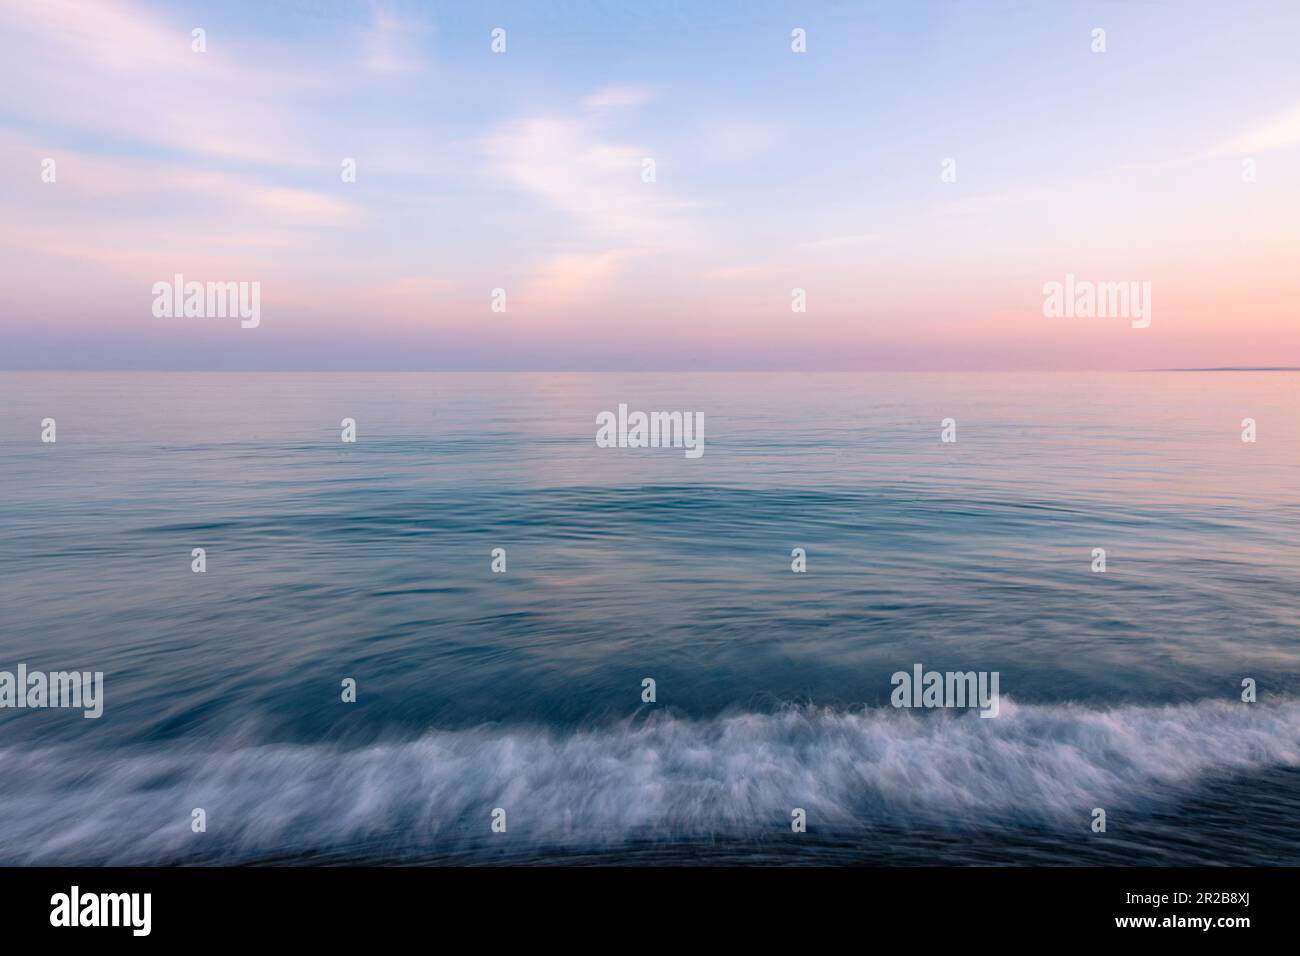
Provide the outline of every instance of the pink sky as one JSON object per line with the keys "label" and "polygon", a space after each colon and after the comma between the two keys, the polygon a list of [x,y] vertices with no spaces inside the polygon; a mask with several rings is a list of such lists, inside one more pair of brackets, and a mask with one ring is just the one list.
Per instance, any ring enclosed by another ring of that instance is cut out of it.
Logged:
{"label": "pink sky", "polygon": [[[693,34],[620,31],[618,21],[565,26],[520,8],[498,15],[512,37],[507,54],[489,50],[490,23],[463,11],[436,18],[417,5],[380,5],[338,21],[240,4],[206,19],[206,51],[190,48],[201,13],[125,0],[0,1],[0,31],[11,40],[0,65],[5,368],[732,368],[1051,369],[1300,364],[1300,72],[1294,56],[1295,7],[1267,3],[1230,15],[1208,8],[1106,11],[1107,52],[1090,50],[1093,16],[1063,10],[970,14],[941,3],[909,13],[809,22],[809,52],[790,51],[788,17],[704,17]],[[156,318],[150,287],[179,273],[189,280],[260,282],[263,317],[255,330],[216,318]],[[1151,283],[1151,327],[1134,329],[1126,317],[1045,318],[1043,286],[1070,273],[1084,281]],[[357,182],[341,180],[343,158],[357,159]],[[792,290],[806,290],[807,312],[791,311]],[[496,288],[506,289],[506,312],[489,308]],[[956,182],[941,177],[944,159],[956,159]],[[656,180],[643,180],[644,159],[656,161]],[[45,159],[55,160],[55,182],[42,180]],[[885,35],[898,61],[874,47]]]}

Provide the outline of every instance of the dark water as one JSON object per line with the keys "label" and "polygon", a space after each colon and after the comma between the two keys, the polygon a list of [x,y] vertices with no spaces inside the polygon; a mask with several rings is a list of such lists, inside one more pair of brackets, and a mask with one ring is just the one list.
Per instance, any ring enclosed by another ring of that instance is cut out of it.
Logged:
{"label": "dark water", "polygon": [[[78,710],[0,710],[0,862],[604,862],[1300,864],[1300,433],[1296,374],[958,375],[175,375],[3,374],[0,669],[104,671],[104,717],[87,721]],[[891,708],[890,674],[913,667],[1000,672],[1001,714]],[[703,412],[706,453],[595,447],[595,415],[618,406]],[[357,419],[358,442],[340,443],[341,418]],[[57,419],[58,443],[39,442],[44,417]],[[808,833],[790,832],[793,807],[807,810]],[[507,573],[491,573],[491,549],[507,549]],[[794,547],[807,549],[808,573],[790,572]],[[938,441],[945,417],[957,419],[958,442]],[[1107,549],[1107,573],[1091,573],[1092,548]],[[358,703],[339,700],[344,677],[358,681]],[[1090,832],[1092,808],[1107,810],[1107,833]],[[1258,681],[1258,703],[1240,701],[1244,677]],[[1242,418],[1257,420],[1258,442],[1240,441]],[[206,809],[208,832],[191,833],[192,808]],[[489,831],[495,807],[508,811],[507,833]],[[194,547],[207,549],[207,572],[189,570]],[[656,680],[657,702],[641,702],[644,677]]]}

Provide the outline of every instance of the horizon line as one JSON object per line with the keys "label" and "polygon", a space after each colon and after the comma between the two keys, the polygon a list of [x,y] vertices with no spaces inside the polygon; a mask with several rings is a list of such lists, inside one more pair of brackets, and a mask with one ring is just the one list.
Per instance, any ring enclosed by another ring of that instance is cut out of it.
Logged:
{"label": "horizon line", "polygon": [[95,368],[0,368],[0,374],[46,373],[115,374],[143,373],[150,374],[511,374],[796,374],[823,375],[868,374],[1118,374],[1176,372],[1300,372],[1300,366],[1220,366],[1216,367],[1181,367],[1121,369],[1091,368],[1069,369],[937,369],[915,368],[887,369],[727,368],[686,369],[680,368],[474,368],[470,369],[406,368],[128,368],[115,367]]}

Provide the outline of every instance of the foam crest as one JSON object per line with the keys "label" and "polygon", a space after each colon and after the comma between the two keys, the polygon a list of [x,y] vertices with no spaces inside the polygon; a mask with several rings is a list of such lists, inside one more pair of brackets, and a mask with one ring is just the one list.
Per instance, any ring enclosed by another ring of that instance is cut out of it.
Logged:
{"label": "foam crest", "polygon": [[[324,746],[266,745],[223,751],[177,750],[89,755],[58,749],[0,752],[0,861],[7,863],[146,863],[197,861],[253,861],[312,853],[344,853],[398,860],[510,845],[597,847],[635,840],[658,841],[788,832],[791,807],[805,807],[814,830],[860,834],[876,825],[961,828],[1023,825],[1085,827],[1091,807],[1150,809],[1179,799],[1207,780],[1271,767],[1300,765],[1300,701],[1246,704],[1215,701],[1173,706],[1100,709],[1071,705],[1016,705],[1004,698],[1000,717],[893,710],[835,711],[805,707],[771,714],[745,713],[704,720],[665,718],[562,733],[538,728],[487,726],[461,731],[433,731],[415,740],[344,750]],[[489,813],[495,806],[507,809],[507,835],[489,833]],[[208,833],[190,832],[192,807],[207,811]]]}

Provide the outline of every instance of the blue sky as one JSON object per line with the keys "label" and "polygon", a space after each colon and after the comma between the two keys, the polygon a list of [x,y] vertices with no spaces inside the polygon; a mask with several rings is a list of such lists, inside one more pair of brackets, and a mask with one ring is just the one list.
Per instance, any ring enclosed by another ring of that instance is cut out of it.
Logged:
{"label": "blue sky", "polygon": [[[1,0],[0,23],[10,47],[0,59],[0,200],[6,205],[7,367],[310,368],[1051,368],[1300,361],[1293,309],[1300,200],[1300,7],[1293,3],[1132,2],[596,3],[442,4],[289,0],[221,4]],[[1161,314],[1141,337],[1123,323],[1059,326],[1042,318],[1042,284],[1066,273],[1154,283]],[[194,280],[261,282],[264,320],[257,330],[152,316],[149,288],[179,271]],[[510,294],[505,315],[487,309],[492,288]],[[807,289],[808,312],[791,315],[791,289]],[[790,52],[792,28],[807,30],[807,53]],[[342,158],[356,158],[357,182],[340,181]],[[506,53],[489,49],[494,27],[506,29]],[[44,159],[57,160],[58,182],[39,179]],[[1258,162],[1258,181],[1242,184],[1243,160]],[[206,52],[190,50],[192,28],[206,30]],[[956,182],[940,180],[943,159],[956,160]],[[656,181],[642,182],[642,159],[655,159]],[[1106,52],[1091,50],[1096,27],[1106,30]]]}

